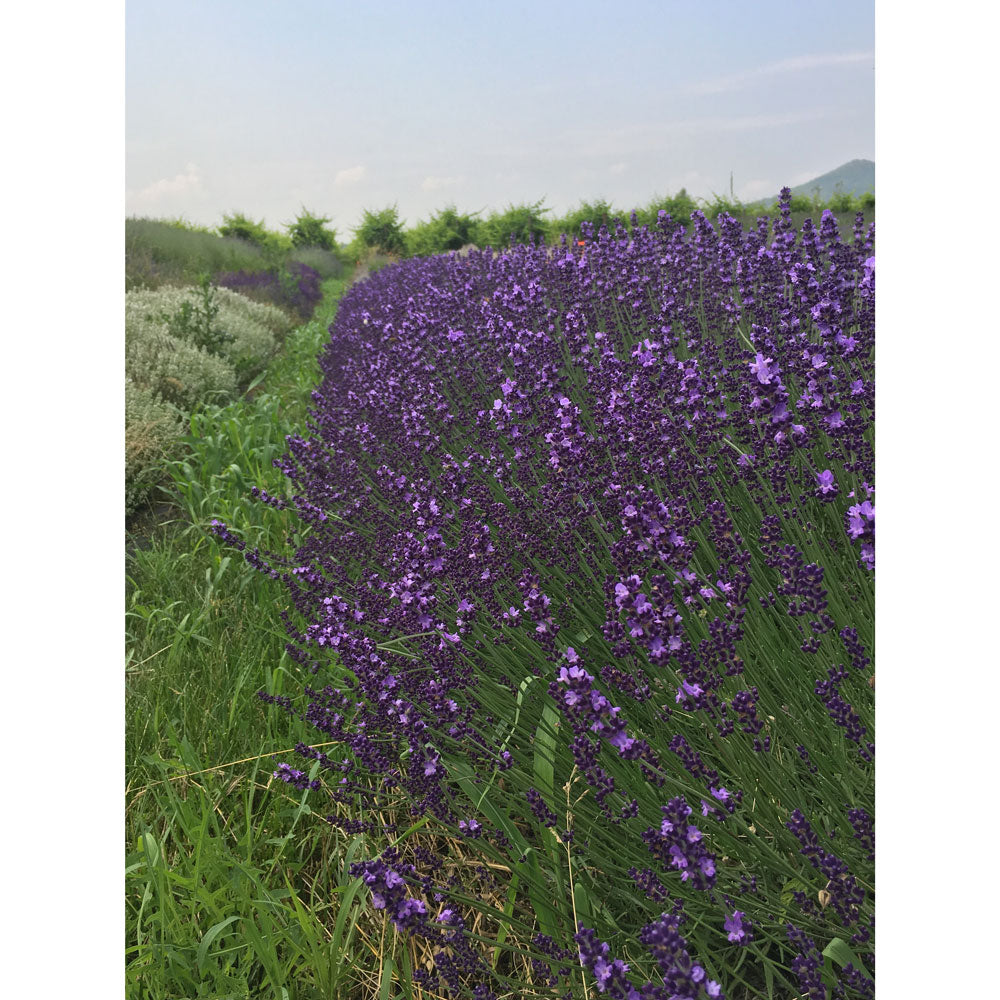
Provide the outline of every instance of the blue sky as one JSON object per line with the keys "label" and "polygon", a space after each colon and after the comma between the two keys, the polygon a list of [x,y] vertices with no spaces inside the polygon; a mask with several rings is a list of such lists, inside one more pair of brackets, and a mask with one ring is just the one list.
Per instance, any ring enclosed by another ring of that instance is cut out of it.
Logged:
{"label": "blue sky", "polygon": [[638,0],[530,3],[414,2],[214,2],[130,0],[126,7],[126,213],[218,224],[225,212],[242,211],[277,228],[304,207],[329,216],[344,239],[366,209],[395,203],[409,225],[449,203],[470,212],[541,199],[557,213],[601,196],[623,210],[684,188],[696,197],[729,192],[731,171],[736,195],[746,200],[772,195],[783,183],[798,184],[856,157],[874,159],[874,2],[649,2]]}

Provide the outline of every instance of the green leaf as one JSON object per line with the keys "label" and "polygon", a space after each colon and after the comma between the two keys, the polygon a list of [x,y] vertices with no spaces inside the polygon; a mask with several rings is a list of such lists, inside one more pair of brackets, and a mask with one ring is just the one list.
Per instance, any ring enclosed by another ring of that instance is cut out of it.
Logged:
{"label": "green leaf", "polygon": [[578,879],[574,884],[574,897],[576,905],[577,917],[578,923],[590,927],[594,926],[593,913],[593,908],[589,893],[583,883]]}
{"label": "green leaf", "polygon": [[802,892],[809,893],[810,887],[802,881],[796,878],[790,878],[783,883],[780,899],[783,904],[790,905],[793,901],[793,893],[798,891]]}
{"label": "green leaf", "polygon": [[226,927],[235,921],[243,918],[239,915],[235,915],[215,924],[207,930],[198,947],[196,957],[196,964],[199,974],[202,974],[204,962],[209,948],[213,942]]}
{"label": "green leaf", "polygon": [[387,954],[383,960],[380,981],[379,1000],[388,1000],[394,968],[394,964],[391,958]]}
{"label": "green leaf", "polygon": [[159,845],[151,833],[145,833],[138,839],[138,849],[145,854],[151,868],[157,864],[160,854]]}
{"label": "green leaf", "polygon": [[552,894],[552,889],[543,876],[537,852],[533,847],[528,847],[525,851],[527,868],[529,872],[528,883],[528,891],[530,900],[541,930],[546,935],[558,939],[559,920],[556,911],[550,901]]}
{"label": "green leaf", "polygon": [[849,963],[855,968],[863,972],[866,976],[870,976],[866,968],[848,944],[842,938],[834,937],[822,952],[823,956],[836,962],[842,967]]}
{"label": "green leaf", "polygon": [[533,769],[538,789],[545,797],[550,806],[554,806],[554,780],[556,741],[556,725],[558,721],[558,713],[553,705],[547,704],[543,707],[542,718],[536,730]]}
{"label": "green leaf", "polygon": [[[506,939],[510,926],[506,920],[501,920],[493,954],[491,965],[495,972],[501,952],[502,945]],[[519,874],[513,873],[507,895],[507,900],[503,912],[505,917],[509,918],[512,913],[520,880]]]}

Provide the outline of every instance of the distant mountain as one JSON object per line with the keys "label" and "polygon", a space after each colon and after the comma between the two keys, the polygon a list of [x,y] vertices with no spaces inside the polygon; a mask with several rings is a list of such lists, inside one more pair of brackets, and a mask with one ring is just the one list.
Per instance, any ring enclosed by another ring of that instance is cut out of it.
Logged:
{"label": "distant mountain", "polygon": [[[872,160],[855,159],[811,180],[792,188],[792,193],[812,197],[818,188],[821,201],[828,201],[838,190],[858,196],[875,189],[875,164]],[[776,193],[772,198],[764,199],[754,204],[771,205],[779,199]]]}
{"label": "distant mountain", "polygon": [[819,196],[824,202],[834,195],[838,190],[859,196],[866,192],[875,190],[875,164],[872,160],[854,159],[831,171],[805,183],[792,188],[793,194],[812,195],[817,187],[820,189]]}

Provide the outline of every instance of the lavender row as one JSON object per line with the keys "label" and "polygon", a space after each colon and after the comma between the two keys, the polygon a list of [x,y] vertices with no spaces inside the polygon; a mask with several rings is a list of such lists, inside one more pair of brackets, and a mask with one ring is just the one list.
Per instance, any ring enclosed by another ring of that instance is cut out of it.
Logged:
{"label": "lavender row", "polygon": [[319,273],[309,265],[294,261],[287,264],[283,270],[272,268],[267,270],[226,272],[216,275],[215,282],[219,285],[260,300],[269,302],[297,314],[302,321],[310,320],[322,297]]}
{"label": "lavender row", "polygon": [[[441,945],[427,987],[483,997],[530,982],[539,995],[573,995],[583,970],[609,996],[726,996],[728,990],[763,988],[765,971],[810,996],[870,996],[873,954],[874,233],[859,221],[845,241],[832,215],[792,231],[785,194],[782,216],[749,232],[724,214],[714,227],[698,212],[687,230],[662,214],[656,227],[583,234],[587,242],[408,261],[375,274],[344,297],[324,355],[306,435],[287,439],[288,495],[259,500],[295,510],[304,527],[301,547],[278,554],[247,550],[231,526],[215,529],[257,568],[287,583],[295,610],[283,615],[291,656],[314,676],[300,701],[278,699],[340,751],[298,750],[318,764],[333,823],[348,831],[380,833],[386,808],[431,818],[436,829],[464,842],[463,852],[519,879],[513,914],[488,877],[463,883],[433,852],[375,857],[357,868],[396,927]],[[485,927],[521,921],[507,965],[493,965],[464,929],[475,912]],[[856,960],[835,976],[819,952],[836,937]],[[278,777],[305,788],[306,772],[285,769]]]}

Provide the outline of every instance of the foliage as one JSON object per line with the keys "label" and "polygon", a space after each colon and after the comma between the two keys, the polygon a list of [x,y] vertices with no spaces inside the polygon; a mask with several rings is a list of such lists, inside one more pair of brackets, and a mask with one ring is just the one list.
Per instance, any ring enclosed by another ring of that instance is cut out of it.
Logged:
{"label": "foliage", "polygon": [[182,288],[141,289],[126,293],[125,366],[127,379],[125,423],[126,443],[126,508],[129,515],[148,497],[161,460],[175,449],[179,421],[201,404],[228,400],[262,371],[291,325],[287,314],[204,281],[198,289]]}
{"label": "foliage", "polygon": [[727,198],[721,195],[714,194],[712,199],[703,203],[702,209],[708,218],[715,220],[723,213],[737,218],[745,212],[744,206],[734,197]]}
{"label": "foliage", "polygon": [[607,201],[599,199],[593,202],[581,202],[579,207],[560,219],[554,219],[549,226],[549,233],[554,237],[565,233],[570,240],[581,238],[581,225],[586,222],[592,227],[594,235],[603,227],[607,228],[609,232],[613,231],[613,221],[618,215]]}
{"label": "foliage", "polygon": [[184,411],[189,410],[203,400],[229,398],[236,390],[235,369],[225,360],[200,349],[168,332],[160,316],[143,315],[130,322],[126,312],[125,371],[135,382]]}
{"label": "foliage", "polygon": [[690,223],[692,213],[697,210],[698,206],[694,199],[687,193],[685,188],[681,188],[676,195],[668,197],[654,197],[644,210],[638,213],[640,222],[648,226],[656,225],[659,211],[666,212],[673,221],[687,227]]}
{"label": "foliage", "polygon": [[397,208],[394,204],[379,211],[364,209],[361,223],[354,232],[363,247],[380,250],[386,253],[402,257],[406,252],[406,243]]}
{"label": "foliage", "polygon": [[339,247],[329,251],[316,248],[303,247],[295,250],[289,255],[288,261],[303,264],[316,271],[322,281],[326,281],[332,278],[340,278],[345,271],[346,250]]}
{"label": "foliage", "polygon": [[[441,995],[635,995],[696,997],[873,996],[874,722],[871,665],[874,583],[874,232],[858,220],[850,241],[842,239],[832,212],[794,232],[787,189],[772,233],[694,211],[693,233],[660,223],[562,255],[541,247],[403,262],[357,285],[343,301],[323,357],[310,420],[276,465],[288,481],[256,494],[260,517],[214,524],[216,536],[266,579],[287,587],[286,652],[304,681],[302,694],[262,692],[261,699],[313,731],[272,775],[279,790],[311,788],[343,837],[383,835],[387,809],[437,838],[357,855],[346,873],[365,882],[371,918],[432,960],[412,970],[412,986]],[[287,541],[263,540],[254,526],[263,517],[283,517]]]}
{"label": "foliage", "polygon": [[274,304],[293,313],[304,321],[310,318],[322,297],[320,275],[314,269],[299,261],[290,261],[285,268],[272,268],[267,270],[247,272],[228,272],[217,275],[215,279],[220,286],[236,291],[257,301]]}
{"label": "foliage", "polygon": [[[255,697],[259,689],[279,696],[292,680],[294,665],[284,650],[285,639],[268,624],[269,609],[281,595],[274,581],[243,575],[207,532],[212,516],[242,518],[259,544],[278,545],[291,527],[286,514],[254,504],[246,495],[252,486],[279,492],[282,474],[271,465],[305,415],[318,369],[315,361],[344,282],[328,285],[328,302],[319,318],[291,335],[255,398],[203,409],[190,419],[186,439],[174,442],[164,495],[183,516],[150,539],[128,538],[126,597],[126,996],[160,999],[203,996],[282,996],[350,1000],[368,990],[364,958],[379,946],[378,927],[366,914],[359,882],[347,872],[357,854],[389,845],[389,838],[351,837],[308,825],[314,792],[266,793],[277,752],[282,760],[306,730]],[[403,969],[406,959],[391,944],[382,950]]]}
{"label": "foliage", "polygon": [[[126,343],[138,339],[154,340],[164,336],[181,342],[207,356],[213,354],[226,364],[234,365],[243,358],[267,359],[273,354],[277,345],[293,324],[288,314],[270,305],[254,302],[223,287],[208,286],[210,312],[205,313],[205,285],[198,288],[163,288],[155,290],[136,290],[126,294]],[[211,337],[217,338],[218,350],[210,351],[202,342],[206,323]]]}
{"label": "foliage", "polygon": [[126,376],[125,387],[125,513],[129,516],[147,500],[156,478],[155,470],[169,455],[179,432],[180,416],[177,408],[165,402],[147,386],[137,385],[131,377]]}
{"label": "foliage", "polygon": [[504,212],[491,214],[483,224],[481,238],[484,244],[500,250],[506,249],[511,243],[526,244],[533,241],[537,243],[544,242],[548,233],[548,226],[542,215],[550,210],[544,207],[543,200],[528,204],[509,205]]}
{"label": "foliage", "polygon": [[260,249],[242,240],[220,236],[157,220],[130,218],[125,223],[125,247],[126,289],[147,288],[154,289],[166,285],[195,284],[201,275],[227,270],[254,269],[262,266],[266,260]]}
{"label": "foliage", "polygon": [[458,250],[469,244],[475,244],[479,241],[481,225],[477,217],[478,213],[460,214],[453,204],[432,215],[429,220],[418,224],[405,232],[407,251],[410,256],[426,256]]}
{"label": "foliage", "polygon": [[205,235],[213,236],[217,234],[217,230],[213,227],[191,222],[181,217],[162,220],[166,226],[185,232],[199,233]]}
{"label": "foliage", "polygon": [[332,220],[328,217],[314,215],[303,207],[295,221],[286,226],[293,248],[316,248],[321,250],[332,251],[336,246],[336,235],[335,230],[328,228],[326,224]]}
{"label": "foliage", "polygon": [[194,299],[185,298],[175,313],[161,313],[161,317],[164,321],[169,332],[175,336],[188,341],[212,354],[220,355],[224,354],[224,347],[234,341],[235,337],[216,323],[220,308],[216,302],[215,289],[210,279],[206,274],[199,283],[199,292]]}
{"label": "foliage", "polygon": [[860,210],[860,204],[859,199],[855,198],[850,192],[845,192],[841,190],[837,190],[830,198],[827,204],[830,210],[837,214],[841,214],[846,215],[853,214]]}
{"label": "foliage", "polygon": [[218,227],[218,231],[221,236],[242,240],[263,250],[274,243],[274,235],[265,228],[263,220],[256,222],[239,212],[224,215],[222,224]]}

